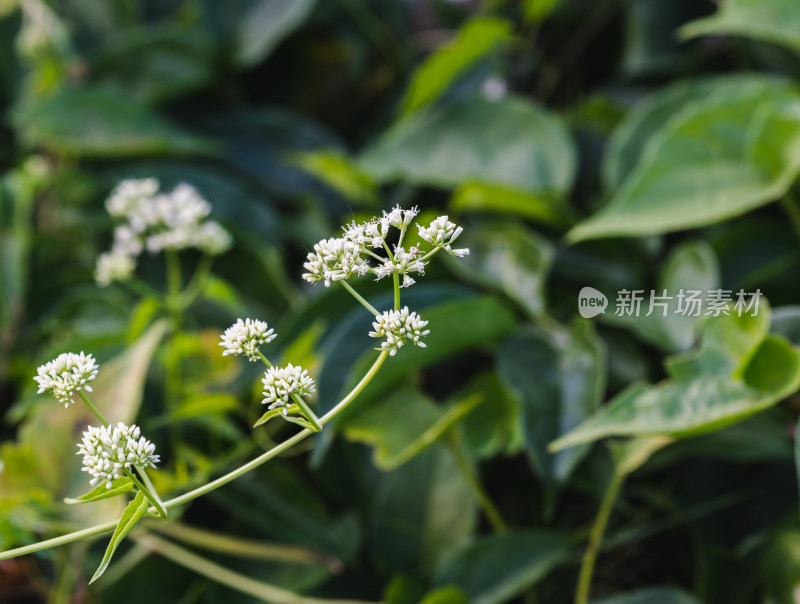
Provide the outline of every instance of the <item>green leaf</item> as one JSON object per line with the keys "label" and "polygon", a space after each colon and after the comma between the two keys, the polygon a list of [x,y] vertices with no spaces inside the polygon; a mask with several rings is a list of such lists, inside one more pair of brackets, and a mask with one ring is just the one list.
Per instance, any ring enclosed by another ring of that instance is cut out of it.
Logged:
{"label": "green leaf", "polygon": [[141,299],[130,314],[130,318],[128,324],[127,338],[128,342],[132,342],[139,338],[157,315],[161,305],[157,298],[150,296]]}
{"label": "green leaf", "polygon": [[599,237],[649,235],[709,225],[744,213],[785,195],[800,169],[800,97],[777,88],[771,92],[743,89],[723,98],[713,97],[690,104],[663,127],[647,144],[641,161],[605,207],[570,231],[567,236],[572,242]]}
{"label": "green leaf", "polygon": [[477,212],[504,215],[515,215],[556,227],[569,226],[572,221],[572,213],[559,198],[543,194],[535,194],[499,185],[468,181],[458,186],[449,203],[449,210],[456,214]]}
{"label": "green leaf", "polygon": [[717,375],[702,375],[689,379],[673,382],[669,381],[650,387],[640,385],[632,387],[622,393],[597,413],[570,433],[550,444],[551,451],[594,441],[607,436],[665,435],[680,438],[711,431],[736,423],[769,407],[796,391],[800,383],[800,354],[787,342],[777,336],[766,336],[743,370],[744,381]]}
{"label": "green leaf", "polygon": [[684,39],[706,35],[736,35],[787,46],[800,51],[800,5],[794,0],[724,0],[715,15],[694,21],[684,26],[679,33]]}
{"label": "green leaf", "polygon": [[436,585],[455,585],[467,593],[469,604],[501,604],[508,601],[546,576],[555,567],[567,559],[572,544],[570,540],[559,534],[542,531],[520,531],[513,534],[500,535],[482,538],[455,555],[435,574]]}
{"label": "green leaf", "polygon": [[508,21],[492,17],[476,17],[466,22],[451,42],[425,59],[413,75],[406,93],[401,103],[400,114],[408,115],[431,103],[450,87],[456,79],[482,58],[504,46],[511,39],[512,27]]}
{"label": "green leaf", "polygon": [[421,600],[420,604],[467,604],[468,600],[466,595],[460,588],[450,586],[436,589],[426,594],[424,598]]}
{"label": "green leaf", "polygon": [[135,486],[131,479],[127,477],[122,477],[113,481],[111,487],[107,489],[106,482],[100,484],[86,494],[76,498],[65,498],[64,502],[68,504],[74,504],[90,502],[115,496],[121,494],[134,491]]}
{"label": "green leaf", "polygon": [[172,414],[175,419],[185,419],[208,414],[224,414],[239,407],[239,403],[238,399],[229,393],[216,392],[214,393],[204,393],[194,395],[181,402],[180,406],[177,407]]}
{"label": "green leaf", "polygon": [[739,73],[730,75],[693,79],[664,86],[634,106],[611,134],[603,160],[601,174],[605,189],[610,192],[616,190],[639,163],[650,140],[677,114],[696,101],[712,97],[724,98],[743,90],[768,93],[772,90],[790,91],[795,85],[791,81],[765,74]]}
{"label": "green leaf", "polygon": [[591,604],[701,604],[700,600],[684,592],[674,588],[668,587],[649,587],[646,588],[602,598],[591,601]]}
{"label": "green leaf", "polygon": [[13,119],[25,143],[31,146],[40,146],[59,155],[85,157],[120,157],[183,152],[210,153],[214,149],[208,142],[189,134],[168,122],[148,107],[125,95],[105,90],[85,87],[66,89],[57,95],[46,98],[29,98],[13,112]]}
{"label": "green leaf", "polygon": [[370,517],[371,550],[381,564],[398,571],[431,567],[460,547],[465,546],[475,528],[475,505],[470,489],[457,469],[449,451],[441,445],[433,445],[393,472],[381,473],[372,491],[372,504],[369,509]]}
{"label": "green leaf", "polygon": [[772,602],[785,603],[795,602],[800,584],[800,528],[794,526],[783,529],[772,535],[766,545],[764,554],[760,565],[766,594],[772,597]]}
{"label": "green leaf", "polygon": [[526,22],[531,23],[539,23],[543,21],[561,4],[562,0],[523,0],[522,5],[523,15]]}
{"label": "green leaf", "polygon": [[329,186],[350,201],[360,205],[375,206],[378,198],[378,192],[375,185],[367,174],[346,155],[337,151],[321,150],[290,154],[290,164],[301,168],[314,176]]}
{"label": "green leaf", "polygon": [[142,25],[117,32],[92,56],[91,65],[92,81],[105,88],[114,90],[142,101],[153,103],[169,99],[208,84],[215,76],[213,68],[216,60],[214,40],[206,30],[173,22],[161,22]]}
{"label": "green leaf", "polygon": [[495,372],[491,371],[480,375],[468,382],[458,394],[462,398],[472,393],[482,396],[485,400],[480,404],[461,421],[461,428],[464,446],[469,452],[471,458],[480,459],[492,458],[498,455],[515,455],[524,447],[524,439],[520,419],[521,415],[517,399],[503,385]]}
{"label": "green leaf", "polygon": [[143,492],[139,491],[136,496],[128,505],[124,511],[110,540],[102,560],[89,583],[90,584],[100,578],[107,568],[116,549],[134,527],[147,513],[149,503]]}
{"label": "green leaf", "polygon": [[316,4],[316,0],[258,0],[245,4],[237,14],[238,22],[236,34],[234,59],[239,66],[251,67],[265,59],[284,39],[305,22]]}
{"label": "green leaf", "polygon": [[589,321],[579,320],[574,323],[570,332],[550,336],[540,331],[528,330],[512,337],[503,344],[497,355],[498,371],[502,379],[519,398],[522,409],[522,422],[528,452],[534,465],[546,482],[558,484],[567,479],[578,463],[589,450],[584,448],[564,454],[551,455],[547,450],[547,443],[568,432],[591,415],[602,400],[605,386],[605,352]]}
{"label": "green leaf", "polygon": [[545,110],[521,98],[509,97],[495,102],[474,99],[456,102],[429,112],[416,113],[392,127],[378,142],[366,150],[360,157],[361,166],[376,180],[382,182],[400,180],[411,184],[453,188],[465,181],[471,181],[504,186],[526,192],[564,196],[572,184],[576,168],[575,150],[566,130],[559,120]]}
{"label": "green leaf", "polygon": [[453,426],[484,400],[480,392],[456,403],[445,409],[439,406],[414,388],[407,387],[384,399],[364,407],[357,413],[349,417],[342,427],[345,437],[354,441],[364,442],[375,447],[374,462],[381,470],[388,471],[397,468],[440,439]]}
{"label": "green leaf", "polygon": [[527,311],[532,316],[539,316],[545,309],[545,285],[555,254],[550,242],[523,226],[509,222],[468,229],[457,241],[458,247],[468,247],[471,253],[463,258],[446,258],[449,267],[463,278],[474,283],[501,291]]}
{"label": "green leaf", "polygon": [[[254,428],[264,424],[276,417],[283,415],[284,408],[282,407],[269,410],[262,415],[253,425]],[[286,414],[298,413],[301,408],[297,405],[290,405],[286,407]]]}

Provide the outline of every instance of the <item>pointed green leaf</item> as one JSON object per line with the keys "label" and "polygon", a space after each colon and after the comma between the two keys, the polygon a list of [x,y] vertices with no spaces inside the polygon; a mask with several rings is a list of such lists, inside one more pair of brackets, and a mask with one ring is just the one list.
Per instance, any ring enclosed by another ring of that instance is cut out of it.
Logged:
{"label": "pointed green leaf", "polygon": [[511,24],[506,20],[490,17],[477,17],[463,24],[454,40],[428,57],[417,69],[412,78],[405,96],[401,104],[401,114],[409,114],[429,104],[442,94],[461,75],[483,57],[494,51],[510,40],[512,29]]}
{"label": "pointed green leaf", "polygon": [[572,211],[563,201],[556,196],[528,192],[507,186],[470,181],[466,181],[457,188],[449,202],[449,211],[459,215],[463,213],[482,213],[503,216],[515,215],[555,227],[569,227],[574,221]]}
{"label": "pointed green leaf", "polygon": [[736,35],[784,45],[800,51],[800,4],[794,0],[724,0],[715,14],[709,17],[694,21],[681,28],[680,35],[685,38],[707,35]]}
{"label": "pointed green leaf", "polygon": [[[254,428],[264,424],[265,423],[274,418],[283,415],[284,408],[281,407],[269,410],[262,415],[253,425]],[[298,405],[289,405],[286,409],[287,414],[292,413],[296,413],[300,410]]]}
{"label": "pointed green leaf", "polygon": [[235,42],[235,60],[241,67],[251,67],[263,60],[289,35],[307,19],[316,4],[316,0],[257,0],[253,2],[238,3],[236,31]]}
{"label": "pointed green leaf", "polygon": [[723,98],[713,97],[692,103],[667,123],[647,144],[641,161],[605,207],[567,233],[572,242],[593,238],[657,234],[709,225],[739,215],[775,200],[785,194],[800,170],[800,97],[777,87],[772,91],[743,89]]}
{"label": "pointed green leaf", "polygon": [[367,149],[360,157],[361,166],[375,179],[381,182],[400,180],[413,184],[452,188],[468,180],[499,185],[527,192],[563,196],[572,185],[576,167],[575,148],[566,129],[553,114],[523,98],[509,97],[495,102],[476,99],[460,101],[430,111],[416,113],[396,124],[374,145]]}
{"label": "pointed green leaf", "polygon": [[396,468],[405,463],[443,436],[450,428],[484,400],[482,393],[477,393],[452,405],[446,409],[435,404],[428,398],[413,388],[407,387],[386,398],[364,407],[344,422],[343,429],[345,437],[354,441],[364,442],[375,447],[374,462],[380,468],[386,471]]}
{"label": "pointed green leaf", "polygon": [[470,604],[499,604],[510,601],[518,594],[543,578],[556,566],[568,558],[572,542],[560,534],[542,531],[527,531],[482,538],[455,555],[436,573],[436,585],[455,585],[466,593]]}
{"label": "pointed green leaf", "polygon": [[378,192],[370,177],[361,170],[359,166],[346,155],[338,151],[324,150],[293,153],[288,156],[289,164],[299,167],[326,184],[350,201],[356,204],[370,206],[376,206]]}
{"label": "pointed green leaf", "polygon": [[139,491],[136,496],[128,505],[124,511],[110,540],[102,560],[91,580],[90,584],[100,578],[107,568],[116,549],[138,522],[142,518],[147,514],[149,503],[143,492]]}
{"label": "pointed green leaf", "polygon": [[127,477],[122,477],[113,481],[110,488],[106,488],[106,483],[99,484],[93,489],[87,493],[77,498],[65,498],[64,502],[68,504],[74,504],[90,502],[115,496],[121,494],[131,492],[135,489],[134,483]]}

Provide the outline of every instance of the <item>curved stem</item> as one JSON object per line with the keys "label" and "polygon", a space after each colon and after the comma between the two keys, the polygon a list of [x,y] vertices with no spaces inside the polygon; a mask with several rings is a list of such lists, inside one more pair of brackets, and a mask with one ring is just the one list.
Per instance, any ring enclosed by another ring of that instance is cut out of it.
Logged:
{"label": "curved stem", "polygon": [[109,423],[105,418],[84,393],[83,390],[77,391],[83,400],[94,414],[102,423],[105,427],[109,427]]}
{"label": "curved stem", "polygon": [[616,470],[603,497],[598,513],[591,528],[588,544],[582,562],[574,602],[578,604],[588,604],[593,574],[596,560],[610,515],[625,478],[625,474]]}
{"label": "curved stem", "polygon": [[182,308],[186,308],[191,305],[204,288],[208,277],[213,259],[210,255],[204,254],[199,261],[194,273],[188,284],[179,295],[180,304]]}
{"label": "curved stem", "polygon": [[261,359],[265,365],[269,368],[270,368],[274,365],[269,361],[265,355],[259,351],[258,350],[258,354]]}
{"label": "curved stem", "polygon": [[136,476],[134,471],[126,469],[125,472],[127,476],[131,479],[136,486],[154,506],[159,516],[163,518],[167,518],[167,513],[163,506],[163,505],[159,498],[154,495],[150,491]]}
{"label": "curved stem", "polygon": [[356,291],[353,287],[349,285],[345,280],[339,281],[351,294],[360,303],[376,317],[381,314],[368,302],[359,294]]}
{"label": "curved stem", "polygon": [[208,560],[170,542],[150,534],[134,537],[137,542],[150,550],[163,556],[182,566],[238,591],[275,604],[358,604],[354,601],[328,600],[301,596],[295,593],[235,572]]}
{"label": "curved stem", "polygon": [[319,419],[311,409],[303,398],[292,392],[292,398],[300,408],[301,411],[310,423],[315,432],[320,432],[322,429]]}
{"label": "curved stem", "polygon": [[151,481],[144,467],[136,466],[136,470],[141,477],[142,481],[155,500],[154,505],[159,512],[162,518],[166,518],[167,514],[162,501],[157,491]]}
{"label": "curved stem", "polygon": [[481,484],[476,472],[471,464],[464,451],[460,436],[456,433],[452,431],[449,441],[450,448],[454,458],[456,465],[496,533],[504,533],[508,531],[508,526],[492,500]]}
{"label": "curved stem", "polygon": [[[165,510],[183,504],[226,484],[264,463],[314,433],[310,429],[305,429],[247,463],[215,480],[175,498],[162,503]],[[46,549],[103,533],[116,527],[118,521],[112,521],[55,538],[22,547],[0,552],[0,560],[8,559]],[[334,407],[330,411],[320,418],[320,424],[324,425],[336,417],[366,386],[373,378],[388,356],[388,352],[382,352],[358,384]]]}

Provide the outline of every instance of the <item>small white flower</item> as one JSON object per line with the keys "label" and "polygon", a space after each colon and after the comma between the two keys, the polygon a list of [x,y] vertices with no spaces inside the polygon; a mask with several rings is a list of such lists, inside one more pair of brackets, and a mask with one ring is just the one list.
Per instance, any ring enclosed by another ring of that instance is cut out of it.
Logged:
{"label": "small white flower", "polygon": [[369,269],[361,255],[363,247],[344,237],[320,240],[314,247],[314,252],[308,254],[307,261],[303,266],[309,271],[303,274],[302,278],[309,282],[314,283],[322,280],[327,288],[332,281],[344,280],[355,274],[362,275]]}
{"label": "small white flower", "polygon": [[211,255],[218,255],[223,253],[231,247],[233,241],[229,232],[216,221],[207,221],[200,225],[195,234],[195,246],[204,252]]}
{"label": "small white flower", "polygon": [[80,354],[70,353],[63,353],[53,360],[41,366],[37,369],[38,375],[33,378],[39,385],[38,393],[51,391],[55,397],[67,407],[73,401],[72,396],[73,392],[85,389],[91,393],[92,389],[88,383],[96,378],[99,367],[91,354],[86,355],[82,351]]}
{"label": "small white flower", "polygon": [[153,178],[138,179],[132,179],[124,180],[117,185],[110,195],[106,202],[106,209],[111,216],[118,217],[128,217],[134,211],[138,209],[141,203],[155,195],[159,187],[159,183],[157,179]]}
{"label": "small white flower", "polygon": [[263,344],[269,343],[277,337],[273,329],[269,328],[266,322],[248,318],[243,321],[240,317],[236,323],[227,329],[221,337],[220,346],[224,347],[223,356],[230,355],[245,355],[251,362],[258,361],[258,347]]}
{"label": "small white flower", "polygon": [[140,235],[129,226],[125,225],[120,225],[115,228],[114,233],[114,238],[111,251],[132,256],[137,256],[143,251],[143,243]]}
{"label": "small white flower", "polygon": [[95,270],[95,280],[100,287],[105,287],[116,281],[124,282],[130,279],[135,269],[136,263],[134,257],[124,253],[115,251],[111,251],[102,254],[98,257]]}
{"label": "small white flower", "polygon": [[437,218],[426,228],[419,224],[417,226],[419,230],[419,234],[422,239],[438,247],[442,247],[452,244],[462,232],[463,228],[456,225],[450,221],[446,215]]}
{"label": "small white flower", "polygon": [[302,397],[307,397],[316,391],[314,381],[309,375],[306,370],[299,366],[294,366],[290,363],[285,367],[271,367],[266,371],[262,381],[264,387],[262,404],[268,404],[270,409],[291,404],[290,400],[292,394]]}
{"label": "small white flower", "polygon": [[83,433],[82,443],[78,445],[78,454],[83,456],[83,470],[93,476],[89,483],[93,486],[105,482],[106,488],[110,488],[113,481],[124,475],[124,470],[136,466],[143,468],[153,467],[160,462],[160,456],[155,453],[155,445],[141,435],[139,427],[135,425],[128,426],[120,421],[116,426],[100,427],[89,426]]}
{"label": "small white flower", "polygon": [[377,317],[373,325],[374,331],[369,333],[369,337],[380,338],[387,338],[381,344],[381,351],[388,351],[391,356],[395,355],[398,349],[408,342],[423,348],[427,346],[419,339],[429,333],[429,330],[423,330],[429,321],[423,321],[416,312],[409,312],[408,306],[402,309],[386,311]]}

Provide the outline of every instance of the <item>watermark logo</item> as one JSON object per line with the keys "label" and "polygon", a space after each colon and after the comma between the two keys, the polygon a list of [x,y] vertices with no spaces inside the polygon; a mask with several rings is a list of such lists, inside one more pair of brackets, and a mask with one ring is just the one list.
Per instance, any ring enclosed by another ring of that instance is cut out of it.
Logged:
{"label": "watermark logo", "polygon": [[[632,290],[624,289],[617,292],[613,314],[618,317],[648,317],[654,314],[665,317],[669,314],[687,317],[734,315],[741,317],[745,315],[757,316],[759,311],[759,302],[762,295],[760,288],[752,292],[718,289],[707,291],[681,289],[671,294],[666,290]],[[609,301],[603,293],[591,287],[585,287],[580,290],[578,298],[578,311],[583,318],[591,318],[605,312]]]}
{"label": "watermark logo", "polygon": [[608,305],[608,299],[603,293],[591,287],[582,287],[579,293],[578,302],[578,308],[580,315],[584,318],[592,318],[604,312]]}

